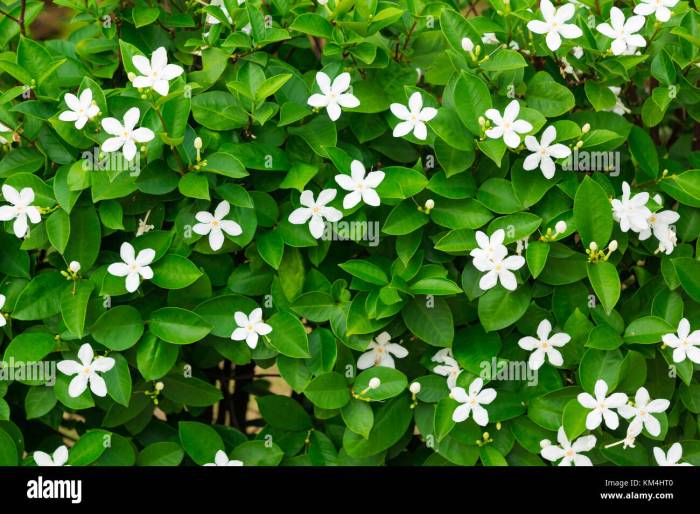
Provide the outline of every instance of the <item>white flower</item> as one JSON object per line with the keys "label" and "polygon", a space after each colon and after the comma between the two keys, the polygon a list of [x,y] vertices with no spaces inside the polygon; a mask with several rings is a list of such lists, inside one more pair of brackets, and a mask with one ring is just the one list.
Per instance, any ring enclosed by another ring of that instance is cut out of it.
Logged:
{"label": "white flower", "polygon": [[552,158],[564,158],[571,155],[571,149],[562,144],[552,144],[556,136],[556,128],[552,125],[544,130],[540,142],[533,136],[529,135],[525,137],[525,146],[532,152],[525,160],[523,164],[523,169],[528,170],[533,170],[539,167],[543,174],[548,179],[553,178],[555,173],[555,165]]}
{"label": "white flower", "polygon": [[360,105],[359,100],[352,94],[346,92],[350,86],[351,76],[346,72],[342,73],[335,78],[332,83],[330,77],[326,74],[319,71],[316,75],[316,81],[321,92],[311,95],[308,100],[308,104],[317,108],[326,108],[328,114],[331,120],[336,121],[340,116],[343,108],[354,108]]}
{"label": "white flower", "polygon": [[495,34],[496,33],[484,33],[481,39],[483,44],[497,44],[500,42]]}
{"label": "white flower", "polygon": [[423,103],[422,96],[418,91],[409,96],[408,107],[398,103],[392,103],[389,108],[393,114],[402,121],[395,126],[393,132],[393,137],[402,137],[411,132],[418,140],[425,140],[427,137],[427,127],[425,123],[433,119],[437,114],[437,109],[430,107],[423,108]]}
{"label": "white flower", "polygon": [[587,409],[593,409],[588,414],[586,420],[586,428],[591,431],[601,425],[603,418],[607,427],[614,430],[619,426],[619,419],[617,413],[612,410],[625,405],[628,399],[627,395],[623,393],[614,393],[607,397],[608,385],[604,380],[600,379],[595,384],[594,388],[595,398],[588,393],[580,393],[577,397],[580,404]]}
{"label": "white flower", "polygon": [[22,188],[19,192],[14,188],[6,183],[2,187],[2,192],[4,199],[12,205],[4,205],[0,207],[0,221],[8,221],[14,219],[13,227],[14,233],[18,238],[23,238],[28,232],[29,227],[28,220],[33,224],[38,224],[41,220],[41,214],[39,208],[31,205],[35,198],[34,191],[29,187]]}
{"label": "white flower", "polygon": [[326,205],[333,200],[338,192],[334,189],[324,189],[319,194],[317,200],[314,201],[313,192],[309,190],[305,190],[300,197],[300,204],[304,207],[300,207],[291,212],[288,219],[291,224],[304,224],[308,221],[311,234],[315,239],[319,239],[323,235],[326,219],[330,222],[338,222],[342,217],[342,212],[332,207]]}
{"label": "white flower", "polygon": [[229,460],[228,455],[222,450],[218,450],[215,455],[215,459],[213,463],[207,463],[203,466],[244,466],[243,462],[239,460]]}
{"label": "white flower", "polygon": [[480,248],[472,251],[471,255],[475,256],[473,260],[473,264],[479,271],[486,272],[480,280],[479,287],[483,290],[487,290],[496,286],[499,281],[507,289],[513,292],[517,287],[517,281],[513,271],[520,269],[525,263],[525,259],[520,255],[507,256],[508,251],[506,247],[499,242],[503,240],[498,234],[502,229],[496,231],[487,245],[485,244],[487,239],[484,233],[477,231],[476,237]]}
{"label": "white flower", "polygon": [[90,344],[86,343],[80,347],[78,354],[79,361],[69,360],[60,361],[56,366],[63,374],[70,375],[76,375],[70,382],[68,392],[71,397],[78,397],[86,390],[89,384],[91,391],[96,395],[100,397],[106,396],[107,392],[107,387],[105,381],[98,373],[103,373],[112,369],[115,364],[115,360],[110,357],[106,357],[100,356],[94,359],[94,352]]}
{"label": "white flower", "polygon": [[660,212],[652,213],[647,220],[649,227],[639,232],[639,240],[646,240],[653,234],[659,242],[659,251],[669,254],[673,252],[677,242],[676,232],[670,227],[679,220],[680,216],[676,211],[670,210],[666,210]]}
{"label": "white flower", "polygon": [[484,114],[496,125],[485,132],[488,137],[494,139],[498,139],[502,137],[505,143],[508,147],[515,148],[520,144],[520,138],[519,134],[524,134],[530,132],[533,128],[529,122],[516,119],[520,111],[520,106],[517,100],[512,100],[505,109],[502,116],[495,108],[488,109]]}
{"label": "white flower", "polygon": [[548,440],[543,440],[540,444],[542,448],[541,453],[542,457],[549,461],[554,462],[560,459],[559,466],[592,466],[591,460],[586,456],[579,454],[591,450],[595,447],[596,441],[596,437],[593,435],[584,436],[577,439],[571,444],[568,440],[563,426],[558,429],[557,438],[559,446],[553,444]]}
{"label": "white flower", "polygon": [[436,374],[447,377],[447,384],[449,389],[452,390],[456,385],[458,377],[462,372],[457,361],[447,356],[443,361],[443,364],[436,365],[433,370]]}
{"label": "white flower", "polygon": [[538,369],[543,365],[546,356],[552,365],[560,367],[563,363],[563,358],[557,347],[564,347],[571,339],[570,335],[563,333],[557,333],[550,336],[552,325],[547,319],[543,319],[539,324],[537,328],[537,338],[529,336],[523,337],[518,341],[518,345],[523,349],[532,352],[529,358],[528,365],[533,371]]}
{"label": "white flower", "polygon": [[68,460],[68,449],[65,445],[61,445],[50,455],[41,451],[37,451],[33,452],[33,459],[38,466],[49,467],[55,467],[64,466]]}
{"label": "white flower", "polygon": [[140,55],[133,55],[132,62],[134,66],[142,75],[135,77],[132,81],[133,86],[137,88],[152,88],[162,96],[166,96],[169,91],[169,81],[181,75],[184,71],[181,66],[173,64],[168,64],[168,57],[165,47],[160,47],[152,53],[150,61],[145,57]]}
{"label": "white flower", "polygon": [[669,449],[666,454],[660,447],[653,447],[653,453],[658,465],[661,466],[693,466],[689,463],[681,463],[679,462],[682,457],[682,447],[680,443],[674,443]]}
{"label": "white flower", "polygon": [[[12,129],[1,123],[0,124],[0,133],[11,132],[12,132]],[[1,136],[0,137],[0,145],[4,145],[8,143],[7,139]]]}
{"label": "white flower", "polygon": [[696,330],[691,333],[691,329],[689,321],[685,318],[680,320],[677,330],[677,335],[672,333],[663,335],[662,340],[665,345],[673,349],[673,358],[674,362],[679,363],[685,360],[686,358],[695,363],[700,365],[700,330]]}
{"label": "white flower", "polygon": [[640,232],[649,229],[648,219],[651,217],[651,212],[646,205],[649,199],[649,194],[646,192],[639,193],[631,197],[631,188],[627,182],[622,182],[622,189],[623,194],[621,199],[612,199],[613,218],[620,224],[621,231],[626,232],[631,229],[635,232]]}
{"label": "white flower", "polygon": [[468,394],[463,387],[456,387],[451,390],[450,395],[452,398],[462,404],[453,411],[452,420],[456,422],[466,421],[471,413],[474,420],[479,426],[487,426],[489,419],[488,412],[482,405],[490,404],[496,398],[497,394],[493,388],[482,389],[484,381],[480,378],[476,378],[470,385]]}
{"label": "white flower", "polygon": [[604,109],[611,112],[613,112],[621,116],[631,113],[631,110],[625,106],[622,100],[619,96],[621,92],[621,88],[616,86],[609,86],[608,89],[615,95],[616,99],[616,104],[610,109]]}
{"label": "white flower", "polygon": [[451,348],[447,347],[439,350],[435,354],[431,359],[433,361],[442,363],[447,362],[448,358],[450,360],[454,359]]}
{"label": "white flower", "polygon": [[470,255],[476,260],[483,260],[487,261],[492,259],[495,254],[505,251],[507,254],[507,250],[503,243],[505,236],[505,231],[502,229],[498,229],[489,238],[483,231],[477,231],[475,235],[478,248],[471,250]]}
{"label": "white flower", "polygon": [[272,333],[272,327],[262,321],[262,308],[255,308],[247,317],[244,312],[238,311],[234,314],[234,318],[237,325],[231,336],[231,340],[241,341],[245,340],[247,345],[252,349],[256,348],[258,341],[260,335],[266,335]]}
{"label": "white flower", "polygon": [[572,52],[573,56],[577,59],[581,59],[584,55],[584,51],[582,47],[580,46],[576,46],[572,48]]}
{"label": "white flower", "polygon": [[385,174],[381,171],[372,171],[367,174],[364,165],[358,160],[351,161],[351,175],[341,174],[336,175],[335,180],[342,189],[351,192],[343,198],[343,209],[351,209],[361,201],[371,206],[380,206],[380,198],[375,189],[383,181]]}
{"label": "white flower", "polygon": [[81,93],[79,98],[69,92],[64,96],[64,100],[69,110],[60,113],[59,120],[67,122],[74,122],[75,129],[82,129],[89,120],[96,116],[99,112],[99,108],[93,100],[93,92],[88,88]]}
{"label": "white flower", "polygon": [[474,45],[472,41],[469,37],[463,37],[461,41],[461,45],[462,49],[466,52],[472,52],[474,49]]}
{"label": "white flower", "polygon": [[582,36],[582,31],[577,25],[565,23],[575,15],[575,5],[570,3],[563,5],[556,9],[549,0],[542,0],[540,4],[540,8],[544,21],[534,20],[528,22],[527,26],[530,31],[539,34],[546,34],[546,43],[548,48],[552,51],[558,50],[561,44],[561,38],[574,39]]}
{"label": "white flower", "polygon": [[140,111],[138,107],[134,107],[125,112],[123,124],[115,118],[104,118],[102,121],[102,126],[106,132],[114,137],[109,138],[104,141],[101,146],[101,150],[105,152],[115,152],[123,147],[123,155],[129,161],[133,160],[137,152],[136,143],[145,143],[154,139],[155,135],[150,129],[143,127],[134,129],[140,118]]}
{"label": "white flower", "polygon": [[637,4],[634,9],[634,13],[643,16],[648,16],[653,13],[658,21],[663,23],[668,21],[671,16],[671,8],[675,7],[679,0],[641,0],[641,3]]}
{"label": "white flower", "polygon": [[194,232],[200,235],[209,235],[209,245],[213,251],[219,250],[223,245],[225,237],[224,232],[232,236],[239,236],[242,232],[242,228],[237,222],[223,219],[230,213],[230,204],[225,200],[217,205],[213,215],[206,211],[200,211],[196,213],[195,218],[199,223],[195,224],[192,228]]}
{"label": "white flower", "polygon": [[642,16],[632,16],[626,20],[622,11],[618,8],[613,6],[610,11],[610,23],[602,23],[597,26],[597,30],[604,35],[612,39],[611,50],[614,55],[620,55],[626,52],[633,52],[637,47],[646,47],[646,41],[640,34],[636,34],[643,26],[646,19]]}
{"label": "white flower", "polygon": [[131,293],[137,290],[141,279],[148,280],[153,278],[153,272],[150,265],[155,257],[155,250],[148,248],[141,250],[135,257],[135,249],[129,242],[123,242],[120,248],[120,256],[123,262],[114,263],[109,266],[107,271],[112,275],[118,277],[126,277],[126,290]]}
{"label": "white flower", "polygon": [[618,410],[619,414],[626,419],[634,418],[631,422],[629,432],[638,434],[643,426],[652,436],[658,436],[661,432],[660,422],[651,414],[665,412],[670,405],[669,401],[665,399],[650,400],[649,394],[646,388],[640,386],[635,395],[635,402],[634,406],[627,404],[621,406]]}
{"label": "white flower", "polygon": [[399,358],[405,358],[408,354],[408,350],[399,344],[390,342],[392,336],[387,332],[382,332],[371,341],[368,346],[368,350],[359,357],[357,364],[357,369],[366,369],[375,366],[395,368],[394,357]]}
{"label": "white flower", "polygon": [[[4,306],[6,302],[6,299],[5,295],[0,294],[0,312]],[[7,321],[5,317],[0,313],[0,327],[4,327],[7,323]]]}

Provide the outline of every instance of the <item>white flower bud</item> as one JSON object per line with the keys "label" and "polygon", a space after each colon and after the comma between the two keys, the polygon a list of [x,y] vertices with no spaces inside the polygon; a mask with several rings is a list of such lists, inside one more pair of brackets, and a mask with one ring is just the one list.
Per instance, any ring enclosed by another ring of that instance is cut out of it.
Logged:
{"label": "white flower bud", "polygon": [[161,381],[160,381],[155,384],[155,389],[158,391],[162,391],[164,388],[164,383]]}
{"label": "white flower bud", "polygon": [[617,250],[618,248],[618,242],[615,240],[611,240],[613,241],[610,241],[608,248],[610,252],[613,252]]}
{"label": "white flower bud", "polygon": [[197,150],[201,150],[201,149],[203,145],[201,137],[196,137],[194,140],[194,148]]}
{"label": "white flower bud", "polygon": [[376,389],[381,386],[381,381],[379,378],[375,377],[374,377],[370,379],[369,384],[368,384],[370,389]]}
{"label": "white flower bud", "polygon": [[598,247],[596,242],[592,241],[589,246],[589,249],[592,251],[597,251]]}
{"label": "white flower bud", "polygon": [[467,52],[472,52],[474,49],[474,45],[470,38],[466,37],[464,37],[461,41],[461,45],[464,51]]}
{"label": "white flower bud", "polygon": [[435,204],[434,200],[432,199],[428,199],[425,203],[425,209],[430,210],[431,210],[434,208]]}
{"label": "white flower bud", "polygon": [[589,132],[591,128],[589,123],[585,123],[581,129],[583,134],[585,134]]}
{"label": "white flower bud", "polygon": [[421,390],[421,384],[417,382],[414,382],[410,384],[409,389],[412,394],[417,395]]}
{"label": "white flower bud", "polygon": [[555,231],[559,234],[563,233],[567,230],[567,225],[565,221],[561,220],[555,224]]}
{"label": "white flower bud", "polygon": [[74,273],[78,273],[80,271],[81,267],[80,263],[77,261],[71,261],[68,267],[70,271]]}

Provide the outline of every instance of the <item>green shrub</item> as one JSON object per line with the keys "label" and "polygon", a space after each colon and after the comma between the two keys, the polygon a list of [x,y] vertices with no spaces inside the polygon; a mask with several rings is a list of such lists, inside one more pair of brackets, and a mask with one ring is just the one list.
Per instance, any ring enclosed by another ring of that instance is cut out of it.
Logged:
{"label": "green shrub", "polygon": [[[44,2],[20,0],[3,6],[0,22],[1,268],[0,465],[193,465],[383,465],[700,464],[700,384],[694,374],[700,361],[700,266],[696,251],[700,225],[700,15],[688,2],[579,2],[554,6],[547,0],[490,0],[488,5],[436,1],[286,0],[129,2],[60,0],[43,13]],[[32,38],[44,19],[64,16],[66,23],[56,39]]]}

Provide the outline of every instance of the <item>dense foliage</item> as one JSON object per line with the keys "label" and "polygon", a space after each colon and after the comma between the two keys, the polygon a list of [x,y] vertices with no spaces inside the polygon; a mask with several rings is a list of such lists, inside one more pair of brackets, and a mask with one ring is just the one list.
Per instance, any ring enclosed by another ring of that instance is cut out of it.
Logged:
{"label": "dense foliage", "polygon": [[[695,373],[700,363],[700,102],[700,15],[692,3],[675,0],[585,0],[553,6],[548,0],[431,1],[413,0],[276,0],[56,1],[47,15],[42,1],[0,3],[0,220],[0,325],[0,465],[279,465],[588,465],[700,464],[700,384]],[[33,33],[45,16],[65,16],[60,35],[40,39]]]}

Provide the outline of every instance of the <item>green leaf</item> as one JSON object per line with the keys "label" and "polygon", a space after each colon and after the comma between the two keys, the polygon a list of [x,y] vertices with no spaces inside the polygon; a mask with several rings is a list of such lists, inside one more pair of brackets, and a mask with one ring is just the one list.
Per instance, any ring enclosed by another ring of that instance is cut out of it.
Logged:
{"label": "green leaf", "polygon": [[212,326],[204,319],[194,312],[184,309],[176,307],[163,307],[151,313],[148,323],[149,329],[155,336],[169,343],[182,345],[191,344],[204,338],[212,330]]}
{"label": "green leaf", "polygon": [[176,254],[169,254],[151,266],[154,274],[152,282],[156,285],[165,289],[182,289],[194,283],[198,278],[202,276],[202,272],[198,269],[196,265],[186,258]]}
{"label": "green leaf", "polygon": [[574,217],[577,229],[586,248],[594,241],[599,248],[605,248],[611,236],[613,227],[612,208],[606,192],[597,182],[586,176],[578,187],[574,201]]}
{"label": "green leaf", "polygon": [[478,307],[479,318],[485,330],[488,332],[501,329],[509,326],[518,321],[525,313],[530,304],[530,293],[528,288],[522,286],[511,292],[501,287],[492,288],[479,298]]}
{"label": "green leaf", "polygon": [[442,298],[417,297],[406,304],[401,312],[402,318],[408,329],[418,338],[433,346],[444,347],[450,346],[454,337],[454,326],[452,313],[448,304]]}
{"label": "green leaf", "polygon": [[270,318],[267,322],[272,328],[272,332],[268,335],[270,345],[280,353],[289,357],[298,358],[303,358],[310,357],[308,339],[306,331],[300,321],[294,316],[286,312],[278,312]]}
{"label": "green leaf", "polygon": [[308,430],[311,426],[311,420],[308,414],[299,403],[288,397],[277,395],[270,395],[257,398],[257,403],[263,418],[270,426],[284,430],[291,431],[297,431]]}
{"label": "green leaf", "polygon": [[315,405],[324,409],[339,409],[345,406],[350,400],[350,389],[342,375],[336,372],[329,372],[320,375],[313,379],[304,392],[305,396]]}
{"label": "green leaf", "polygon": [[606,313],[610,314],[620,297],[621,289],[620,278],[616,268],[612,263],[605,261],[588,263],[587,268],[588,275],[590,282]]}
{"label": "green leaf", "polygon": [[647,316],[636,319],[628,324],[624,333],[624,342],[630,344],[654,344],[660,342],[663,335],[670,333],[675,333],[675,328],[670,326],[664,319],[654,316]]}
{"label": "green leaf", "polygon": [[223,441],[219,435],[212,427],[199,422],[185,421],[178,422],[178,431],[180,443],[187,454],[196,464],[201,465],[214,462],[216,452],[224,449],[224,445]]}
{"label": "green leaf", "polygon": [[143,333],[144,329],[144,324],[141,316],[138,310],[131,306],[127,305],[120,305],[104,312],[90,328],[90,331],[95,340],[112,350],[118,351],[127,349],[135,345]]}
{"label": "green leaf", "polygon": [[95,287],[93,283],[86,280],[79,280],[75,282],[74,287],[66,287],[61,296],[61,312],[63,320],[67,328],[81,340],[85,333],[84,330],[89,299]]}

